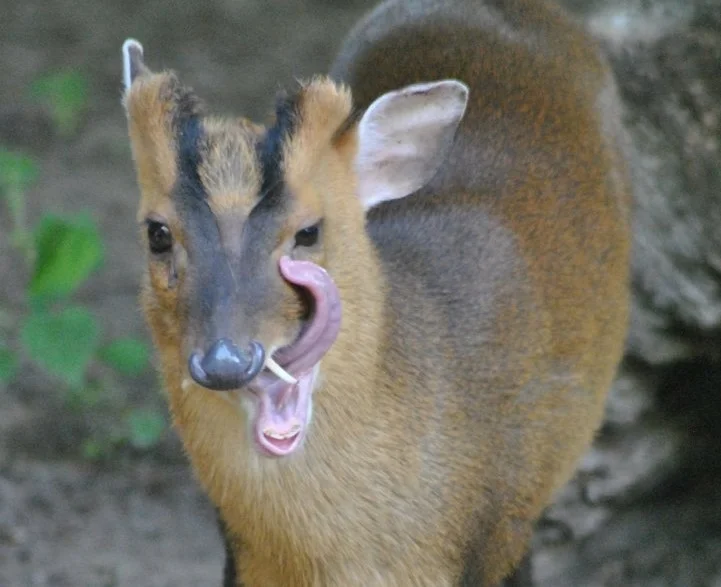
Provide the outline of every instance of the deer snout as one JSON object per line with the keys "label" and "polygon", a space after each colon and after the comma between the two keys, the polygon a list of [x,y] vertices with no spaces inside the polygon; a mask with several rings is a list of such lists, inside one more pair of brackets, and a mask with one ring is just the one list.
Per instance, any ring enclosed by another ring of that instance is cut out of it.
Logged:
{"label": "deer snout", "polygon": [[191,377],[200,385],[211,390],[224,391],[240,388],[250,382],[263,368],[265,361],[265,351],[262,345],[256,341],[251,342],[247,349],[243,350],[238,348],[231,340],[223,338],[213,343],[204,355],[197,351],[190,354],[189,361],[189,370]]}

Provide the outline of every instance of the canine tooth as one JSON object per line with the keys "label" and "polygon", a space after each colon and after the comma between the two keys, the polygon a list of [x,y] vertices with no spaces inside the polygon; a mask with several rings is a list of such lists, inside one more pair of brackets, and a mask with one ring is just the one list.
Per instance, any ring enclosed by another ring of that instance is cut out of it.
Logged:
{"label": "canine tooth", "polygon": [[265,366],[278,377],[287,383],[292,384],[296,384],[298,380],[288,373],[269,355],[267,355],[266,358]]}

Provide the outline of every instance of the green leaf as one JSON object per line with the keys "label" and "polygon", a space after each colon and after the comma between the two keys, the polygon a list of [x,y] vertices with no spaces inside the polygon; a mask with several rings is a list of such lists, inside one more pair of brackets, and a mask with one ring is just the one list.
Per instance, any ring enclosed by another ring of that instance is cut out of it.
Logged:
{"label": "green leaf", "polygon": [[10,381],[14,375],[17,369],[17,357],[11,350],[3,346],[0,346],[0,383],[6,383]]}
{"label": "green leaf", "polygon": [[129,434],[129,441],[132,446],[138,449],[146,449],[156,445],[165,430],[166,426],[165,420],[161,414],[154,410],[148,409],[136,409],[129,414],[127,422]]}
{"label": "green leaf", "polygon": [[30,358],[52,374],[61,377],[71,386],[82,387],[87,367],[96,350],[100,332],[95,319],[86,309],[79,307],[69,307],[58,313],[40,312],[29,315],[21,327],[21,341]]}
{"label": "green leaf", "polygon": [[104,254],[103,245],[96,226],[92,219],[85,213],[68,219],[48,214],[42,218],[35,232],[35,244],[37,252],[33,274],[29,287],[29,294],[34,297],[62,297],[70,294],[79,287],[102,262]]}
{"label": "green leaf", "polygon": [[99,358],[118,372],[123,375],[132,376],[137,376],[147,368],[149,352],[147,345],[141,341],[133,338],[122,338],[114,341],[100,350],[99,354]]}
{"label": "green leaf", "polygon": [[37,101],[49,107],[54,122],[59,132],[66,136],[75,131],[79,124],[88,100],[88,85],[87,80],[83,74],[77,71],[67,70],[49,74],[38,79],[30,86],[31,96]]}

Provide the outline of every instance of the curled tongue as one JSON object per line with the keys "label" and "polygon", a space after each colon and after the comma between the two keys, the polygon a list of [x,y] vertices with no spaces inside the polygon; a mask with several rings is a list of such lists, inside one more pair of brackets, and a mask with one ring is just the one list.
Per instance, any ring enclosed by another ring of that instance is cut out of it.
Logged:
{"label": "curled tongue", "polygon": [[314,304],[309,324],[299,339],[292,345],[276,352],[275,360],[286,368],[294,377],[311,368],[324,356],[335,340],[339,332],[341,320],[341,305],[339,293],[335,284],[328,273],[321,267],[309,261],[295,261],[284,255],[279,261],[280,272],[287,281],[306,290],[311,294]]}
{"label": "curled tongue", "polygon": [[[287,281],[308,291],[314,302],[310,322],[297,341],[277,352],[269,364],[270,372],[264,372],[253,381],[251,388],[259,397],[259,408],[254,424],[256,440],[262,451],[273,456],[284,456],[293,452],[301,444],[310,415],[311,398],[319,362],[334,342],[339,332],[341,320],[341,305],[339,293],[332,279],[322,267],[307,261],[295,261],[283,256],[279,264],[281,274]],[[281,376],[274,375],[279,370],[274,367],[280,367]],[[283,373],[296,380],[292,382]]]}

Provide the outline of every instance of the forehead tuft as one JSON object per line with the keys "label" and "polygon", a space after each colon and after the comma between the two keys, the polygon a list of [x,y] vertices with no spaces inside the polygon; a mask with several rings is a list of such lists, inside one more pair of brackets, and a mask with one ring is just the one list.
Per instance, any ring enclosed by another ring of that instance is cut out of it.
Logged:
{"label": "forehead tuft", "polygon": [[317,78],[301,84],[291,93],[281,95],[277,100],[275,121],[258,144],[259,159],[262,173],[261,201],[266,201],[268,205],[276,204],[287,192],[286,186],[292,179],[307,175],[315,163],[332,145],[336,134],[350,117],[352,109],[351,95],[347,88],[336,84],[327,78]]}
{"label": "forehead tuft", "polygon": [[204,118],[202,128],[202,137],[198,144],[198,177],[211,208],[216,212],[225,212],[233,210],[246,216],[255,204],[260,187],[261,175],[257,151],[258,129],[245,120],[224,120],[216,118]]}
{"label": "forehead tuft", "polygon": [[299,117],[301,122],[284,146],[285,173],[288,181],[296,185],[305,182],[313,173],[319,160],[333,148],[337,135],[347,127],[347,121],[352,118],[352,103],[350,91],[344,86],[336,84],[327,78],[316,78],[302,87],[302,99],[299,105]]}

